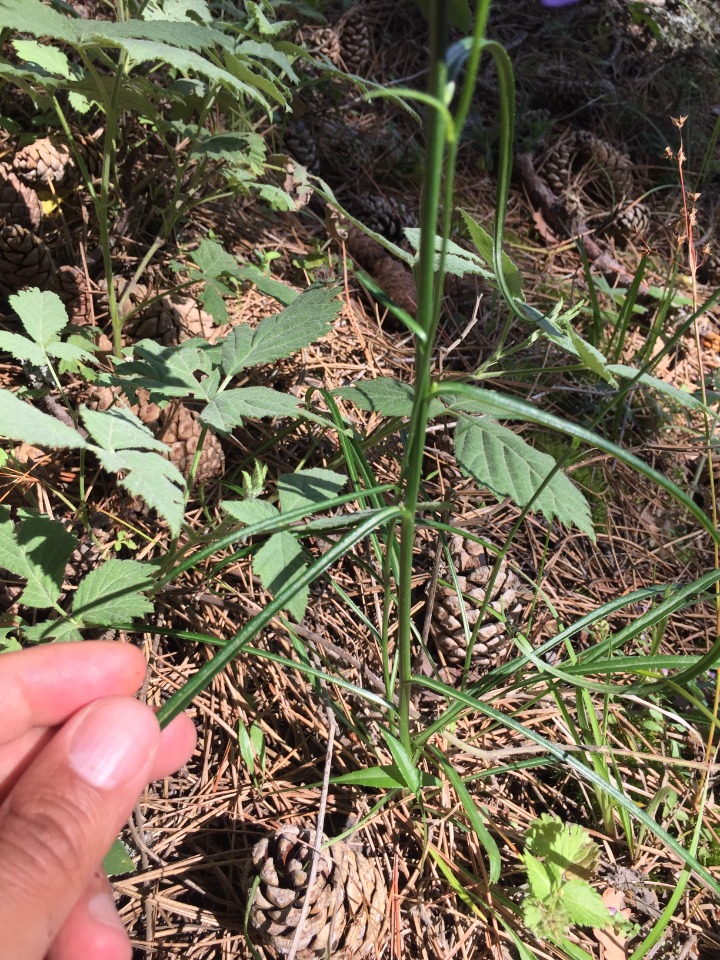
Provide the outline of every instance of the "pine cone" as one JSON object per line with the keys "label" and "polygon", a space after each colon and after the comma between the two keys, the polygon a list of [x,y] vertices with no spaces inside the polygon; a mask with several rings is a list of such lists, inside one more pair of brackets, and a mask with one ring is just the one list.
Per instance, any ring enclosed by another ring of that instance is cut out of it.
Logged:
{"label": "pine cone", "polygon": [[[374,951],[376,956],[381,952],[387,899],[386,887],[377,867],[363,855],[343,841],[321,850],[318,859],[318,868],[310,898],[310,908],[298,940],[297,960],[318,960],[326,957],[330,960],[358,960]],[[277,958],[286,955],[290,950],[305,899],[315,840],[315,830],[288,824],[259,841],[252,850],[252,863],[247,865],[246,888],[252,899],[248,923]]]}
{"label": "pine cone", "polygon": [[337,31],[331,27],[305,26],[297,31],[295,42],[299,45],[304,46],[309,53],[316,59],[327,58],[336,66],[341,62],[341,48],[340,37]]}
{"label": "pine cone", "polygon": [[308,124],[301,117],[288,122],[285,132],[284,139],[285,147],[288,153],[311,173],[318,173],[320,166],[316,141]]}
{"label": "pine cone", "polygon": [[354,215],[370,229],[394,243],[399,243],[403,237],[403,223],[398,205],[394,200],[378,194],[364,194],[358,201],[349,206],[349,212]]}
{"label": "pine cone", "polygon": [[13,162],[14,170],[25,183],[35,186],[50,182],[56,186],[68,186],[77,180],[77,168],[68,145],[57,137],[45,137],[34,141],[17,152]]}
{"label": "pine cone", "polygon": [[[202,427],[198,419],[198,414],[181,404],[168,406],[159,416],[160,427],[158,434],[159,438],[170,447],[170,460],[186,478],[193,463],[198,442],[202,432]],[[204,441],[194,482],[202,483],[221,475],[225,469],[225,460],[223,448],[216,436],[208,431]]]}
{"label": "pine cone", "polygon": [[[457,535],[451,539],[450,550],[456,574],[458,587],[463,596],[459,596],[453,586],[439,583],[436,590],[430,634],[450,670],[464,667],[467,650],[466,636],[461,614],[462,603],[470,633],[476,627],[493,566],[481,544]],[[475,674],[491,668],[514,647],[508,635],[506,622],[515,619],[523,610],[519,598],[522,592],[520,580],[503,561],[493,585],[491,599],[485,612],[485,618],[477,633],[470,666],[471,672]],[[491,611],[501,615],[496,618]]]}
{"label": "pine cone", "polygon": [[35,231],[39,228],[42,217],[42,209],[40,201],[33,189],[23,184],[7,164],[0,163],[0,221],[9,224],[16,224]]}
{"label": "pine cone", "polygon": [[617,241],[624,241],[643,236],[649,229],[649,217],[647,207],[640,203],[634,203],[617,211],[612,224],[612,231]]}
{"label": "pine cone", "polygon": [[90,324],[94,322],[94,316],[92,296],[88,288],[86,276],[83,270],[77,267],[69,265],[64,265],[57,270],[57,292],[66,307],[71,323],[78,325]]}
{"label": "pine cone", "polygon": [[367,20],[361,11],[352,10],[341,26],[340,38],[342,62],[348,72],[358,75],[365,75],[372,55],[371,31]]}
{"label": "pine cone", "polygon": [[17,224],[11,224],[0,228],[0,290],[6,294],[16,292],[26,287],[35,286],[43,290],[54,289],[56,270],[51,256],[43,240],[30,230]]}

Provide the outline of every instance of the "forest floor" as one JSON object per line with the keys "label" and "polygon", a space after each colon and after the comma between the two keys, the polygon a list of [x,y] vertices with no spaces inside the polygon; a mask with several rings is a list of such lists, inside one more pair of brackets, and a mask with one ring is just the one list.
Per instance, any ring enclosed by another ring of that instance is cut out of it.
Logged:
{"label": "forest floor", "polygon": [[[577,330],[615,362],[641,366],[673,341],[651,373],[694,396],[703,382],[720,394],[720,304],[713,302],[688,321],[720,284],[720,14],[713,0],[583,3],[559,11],[521,0],[492,5],[489,33],[507,48],[516,74],[515,162],[504,248],[521,272],[525,300],[539,310],[577,306]],[[149,788],[123,837],[136,866],[114,885],[139,958],[204,960],[252,956],[244,935],[247,857],[261,834],[282,824],[317,818],[329,738],[334,738],[333,777],[391,761],[370,707],[347,689],[334,688],[335,716],[327,708],[328,688],[272,659],[303,657],[363,689],[383,673],[377,631],[382,624],[383,590],[369,550],[344,561],[311,587],[307,613],[299,626],[277,616],[254,644],[271,658],[239,656],[192,704],[200,745],[187,769]],[[489,892],[482,851],[448,782],[427,797],[422,816],[407,790],[381,803],[383,791],[339,783],[329,790],[325,832],[333,837],[359,821],[356,840],[379,867],[390,889],[388,958],[518,958],[518,948],[498,917],[521,929],[514,908],[523,891],[522,841],[532,821],[546,813],[588,826],[601,851],[596,886],[622,895],[630,926],[614,946],[590,928],[573,928],[569,940],[588,956],[616,960],[630,954],[656,922],[678,883],[682,864],[652,835],[635,827],[632,852],[618,820],[603,820],[595,794],[561,764],[538,762],[539,748],[511,726],[469,711],[440,739],[457,772],[467,779],[501,850],[504,873],[494,895]],[[330,333],[297,355],[252,373],[248,381],[302,396],[314,389],[333,391],[365,378],[412,379],[412,335],[367,291],[367,274],[409,311],[415,294],[409,273],[364,244],[317,199],[279,212],[250,192],[198,204],[138,280],[159,295],[176,281],[170,265],[211,236],[241,265],[253,265],[266,282],[243,283],[220,330],[197,304],[197,286],[184,290],[173,314],[125,329],[126,345],[183,323],[212,340],[231,327],[278,313],[267,279],[301,290],[311,282],[337,277],[341,309]],[[426,498],[451,503],[453,523],[500,545],[513,536],[506,560],[527,586],[521,631],[534,648],[604,604],[644,587],[693,581],[717,565],[710,536],[661,487],[598,449],[566,471],[590,501],[597,541],[530,512],[515,530],[521,509],[464,476],[453,459],[447,431],[440,425],[427,434]],[[634,390],[608,420],[595,423],[610,392],[606,383],[575,369],[551,343],[539,339],[517,356],[506,351],[527,336],[491,285],[476,277],[449,278],[435,353],[436,371],[460,377],[482,369],[486,382],[584,426],[593,425],[712,510],[703,418],[661,395]],[[289,116],[256,122],[272,156],[307,161],[354,216],[394,240],[396,227],[417,225],[423,160],[422,127],[393,100],[364,101],[356,83],[308,77]],[[39,508],[72,528],[82,541],[66,577],[69,596],[90,565],[109,556],[147,560],[162,557],[172,539],[153,513],[99,471],[92,484],[90,526],[78,520],[80,461],[77,454],[51,456],[31,444],[10,445],[0,476],[0,503]],[[689,845],[708,732],[673,701],[605,700],[597,693],[593,702],[614,760],[613,777],[673,835]],[[176,631],[228,640],[269,598],[243,551],[212,574],[220,553],[162,590],[143,629],[113,635],[144,647],[151,667],[143,697],[159,705],[213,655],[211,646],[168,634]],[[259,459],[271,479],[301,466],[338,466],[338,438],[304,421],[279,431],[277,421],[250,420],[209,448],[184,519],[200,542]],[[118,206],[112,256],[117,277],[131,278],[157,230],[169,167],[157,141],[128,122],[118,170],[132,181],[131,201]],[[460,147],[456,205],[490,230],[495,212],[499,93],[490,57],[486,60]],[[384,85],[423,85],[426,56],[425,24],[413,6],[369,1],[355,5],[367,23],[371,42],[357,74]],[[87,196],[45,202],[44,240],[57,261],[94,275],[91,306],[106,356],[111,348],[96,257],[97,233]],[[699,881],[690,880],[663,937],[645,956],[679,959],[720,956],[719,905]],[[581,709],[572,687],[557,699],[510,680],[483,695],[493,707],[572,751]],[[704,653],[718,637],[715,603],[704,599],[623,647],[625,655]],[[7,163],[42,129],[42,119],[5,100],[1,158]],[[573,638],[576,653],[621,630],[650,609],[649,601],[619,608]],[[720,862],[720,811],[711,785],[696,855],[710,870]],[[416,617],[422,631],[426,596],[436,575],[431,536],[424,529],[418,543]],[[398,431],[371,448],[377,482],[396,482],[403,435]],[[538,425],[517,427],[524,439],[558,459],[572,454],[571,442]],[[694,282],[687,260],[680,172],[686,179],[699,262]],[[380,428],[382,418],[337,398],[340,411],[364,438]],[[27,367],[8,358],[0,366],[4,388],[28,388]],[[25,615],[12,577],[4,585],[6,627]],[[252,730],[263,744],[252,770],[240,748],[241,732]],[[328,42],[308,16],[298,37],[311,50]],[[538,956],[564,956],[562,949],[523,933]],[[96,390],[79,377],[67,390],[79,404]],[[166,437],[187,452],[181,428],[165,420]],[[87,2],[82,13],[110,17],[110,5]],[[458,218],[453,240],[469,248]],[[292,18],[302,21],[301,4],[287,3]],[[344,11],[325,4],[330,25]],[[17,329],[8,309],[3,329]]]}

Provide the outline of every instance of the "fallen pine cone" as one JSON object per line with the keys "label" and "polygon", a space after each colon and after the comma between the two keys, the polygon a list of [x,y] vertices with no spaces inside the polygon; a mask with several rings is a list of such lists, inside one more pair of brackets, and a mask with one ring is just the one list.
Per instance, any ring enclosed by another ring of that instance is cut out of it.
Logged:
{"label": "fallen pine cone", "polygon": [[[298,937],[297,960],[358,960],[382,949],[385,930],[384,920],[387,906],[387,892],[384,880],[376,866],[347,843],[341,841],[323,848],[318,855],[317,870],[310,893],[308,914]],[[249,926],[274,957],[286,956],[291,948],[306,897],[316,835],[313,828],[287,825],[261,840],[254,846],[246,874],[246,889],[250,899]]]}

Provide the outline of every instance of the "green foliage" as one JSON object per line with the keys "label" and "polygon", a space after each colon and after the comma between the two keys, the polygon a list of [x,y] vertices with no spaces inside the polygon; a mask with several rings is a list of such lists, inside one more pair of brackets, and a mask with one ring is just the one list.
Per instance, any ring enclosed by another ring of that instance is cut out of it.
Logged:
{"label": "green foliage", "polygon": [[62,524],[46,516],[23,510],[18,511],[19,523],[13,524],[8,508],[0,506],[0,564],[7,570],[27,581],[19,601],[26,606],[42,609],[54,607],[61,591],[66,564],[77,544],[76,538],[65,531]]}
{"label": "green foliage", "polygon": [[602,928],[611,925],[612,917],[600,896],[590,884],[596,869],[599,850],[585,829],[578,825],[564,823],[558,818],[545,814],[530,825],[526,835],[526,847],[522,859],[527,871],[529,891],[523,905],[523,916],[526,926],[539,937],[563,942],[572,925]]}

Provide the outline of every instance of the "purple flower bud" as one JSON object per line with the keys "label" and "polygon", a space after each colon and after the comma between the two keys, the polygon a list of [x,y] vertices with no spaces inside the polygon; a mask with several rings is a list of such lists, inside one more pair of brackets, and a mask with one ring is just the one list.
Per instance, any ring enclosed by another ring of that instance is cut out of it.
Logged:
{"label": "purple flower bud", "polygon": [[580,1],[578,0],[540,0],[541,4],[545,7],[552,8],[558,8],[572,5]]}

